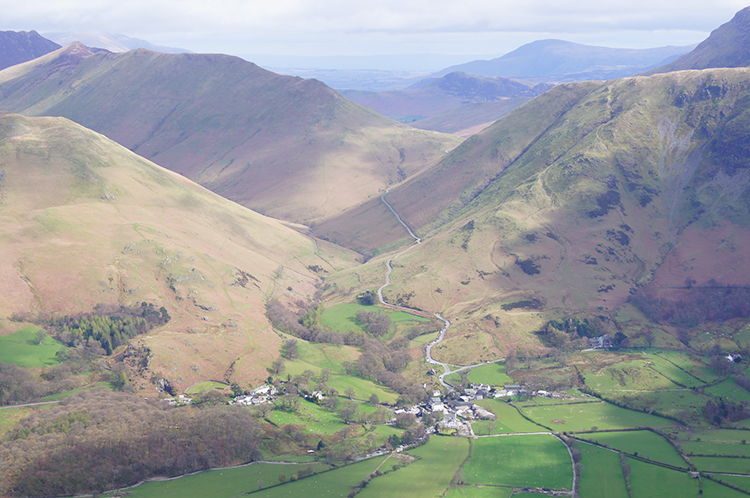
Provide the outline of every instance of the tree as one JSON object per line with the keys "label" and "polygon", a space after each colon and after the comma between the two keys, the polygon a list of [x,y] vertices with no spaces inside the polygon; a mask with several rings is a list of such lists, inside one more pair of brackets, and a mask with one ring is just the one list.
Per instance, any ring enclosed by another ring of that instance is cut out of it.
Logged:
{"label": "tree", "polygon": [[244,390],[240,387],[238,383],[234,382],[231,383],[231,389],[234,397],[240,396],[244,394]]}
{"label": "tree", "polygon": [[350,399],[353,399],[356,394],[356,392],[352,387],[348,387],[345,391],[344,395]]}
{"label": "tree", "polygon": [[34,337],[34,343],[38,345],[42,345],[44,341],[47,336],[47,333],[42,329],[38,329],[35,334]]}
{"label": "tree", "polygon": [[276,376],[280,375],[285,369],[284,360],[282,357],[279,357],[273,361],[270,367],[267,368],[267,370],[271,375]]}
{"label": "tree", "polygon": [[298,340],[294,339],[290,339],[285,341],[282,347],[281,352],[281,356],[286,359],[291,361],[299,358]]}
{"label": "tree", "polygon": [[379,404],[379,400],[378,396],[374,393],[369,397],[369,403],[375,405]]}

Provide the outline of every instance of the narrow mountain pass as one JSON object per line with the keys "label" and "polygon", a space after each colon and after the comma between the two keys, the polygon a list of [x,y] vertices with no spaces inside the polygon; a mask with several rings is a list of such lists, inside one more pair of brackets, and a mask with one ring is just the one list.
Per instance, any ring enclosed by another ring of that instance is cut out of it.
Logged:
{"label": "narrow mountain pass", "polygon": [[[389,192],[390,188],[389,186],[381,197],[382,201],[406,229],[415,242],[393,257],[387,260],[386,265],[387,269],[385,282],[378,290],[378,296],[380,303],[391,308],[418,315],[422,315],[422,311],[389,303],[384,300],[382,290],[391,283],[391,275],[393,270],[392,261],[405,254],[421,244],[421,239],[415,235],[408,225],[404,222],[400,216],[388,202],[385,197]],[[432,347],[442,342],[448,329],[451,325],[450,321],[445,318],[438,313],[434,313],[434,316],[441,320],[445,325],[440,331],[438,338],[429,343],[425,348],[425,353],[426,361],[431,364],[440,366],[444,369],[443,373],[439,375],[438,379],[441,385],[445,387],[449,392],[455,390],[452,386],[445,382],[444,378],[448,375],[467,369],[483,365],[504,361],[504,358],[493,361],[463,366],[450,364],[441,362],[434,359],[431,354]],[[453,369],[450,367],[458,367]]]}

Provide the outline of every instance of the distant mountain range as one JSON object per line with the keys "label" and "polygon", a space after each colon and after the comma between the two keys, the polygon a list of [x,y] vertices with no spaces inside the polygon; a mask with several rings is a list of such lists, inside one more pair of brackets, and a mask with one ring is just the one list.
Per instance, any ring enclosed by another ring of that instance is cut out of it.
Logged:
{"label": "distant mountain range", "polygon": [[75,42],[80,42],[89,47],[94,48],[100,48],[114,53],[125,52],[131,50],[142,48],[162,53],[194,53],[186,49],[170,47],[155,44],[148,41],[119,34],[114,35],[97,32],[74,32],[56,33],[45,33],[46,37],[58,43],[62,46],[65,46]]}
{"label": "distant mountain range", "polygon": [[62,47],[56,43],[41,36],[35,31],[23,31],[19,32],[11,31],[0,31],[0,70],[41,56],[60,48]]}
{"label": "distant mountain range", "polygon": [[440,78],[425,79],[405,90],[382,92],[368,92],[352,90],[341,90],[341,94],[358,103],[369,107],[382,114],[406,123],[410,123],[433,116],[465,104],[496,101],[501,99],[520,98],[529,99],[546,91],[551,85],[535,85],[528,82],[506,78],[479,76],[458,72],[454,72]]}
{"label": "distant mountain range", "polygon": [[651,68],[663,65],[690,51],[695,46],[675,47],[671,46],[647,49],[626,49],[590,46],[559,40],[540,40],[522,46],[515,50],[498,58],[490,60],[478,60],[450,67],[437,72],[434,76],[443,76],[451,72],[460,71],[476,75],[517,78],[538,82],[549,81],[566,82],[592,80],[602,80],[626,77]]}

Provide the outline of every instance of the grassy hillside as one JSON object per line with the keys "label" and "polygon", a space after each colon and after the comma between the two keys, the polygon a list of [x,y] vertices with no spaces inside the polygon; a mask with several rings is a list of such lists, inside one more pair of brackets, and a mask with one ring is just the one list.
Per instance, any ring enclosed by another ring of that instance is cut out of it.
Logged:
{"label": "grassy hillside", "polygon": [[329,217],[376,194],[387,186],[426,168],[444,156],[445,150],[459,144],[460,138],[408,128],[345,99],[319,81],[277,75],[238,58],[224,55],[162,54],[142,49],[119,54],[93,53],[82,44],[74,44],[0,74],[0,109],[30,115],[63,116],[109,137],[142,156],[183,175],[232,200],[273,217],[307,223]]}
{"label": "grassy hillside", "polygon": [[[1,321],[15,314],[54,313],[60,315],[91,311],[98,303],[134,306],[144,301],[168,308],[172,321],[134,343],[150,348],[149,372],[142,373],[146,381],[153,373],[167,378],[183,389],[199,380],[232,378],[245,383],[267,377],[264,367],[277,356],[281,341],[264,317],[264,300],[268,295],[304,299],[312,295],[320,278],[307,266],[326,272],[346,267],[354,259],[343,251],[321,246],[290,228],[222,198],[184,178],[148,162],[106,138],[61,118],[26,118],[5,113],[0,118],[0,277],[4,293],[0,305]],[[3,329],[12,333],[14,325]]]}
{"label": "grassy hillside", "polygon": [[[750,241],[750,196],[745,137],[749,91],[747,69],[719,69],[558,86],[526,104],[458,147],[441,164],[393,189],[387,198],[405,221],[425,239],[421,245],[395,261],[391,287],[384,290],[388,300],[409,297],[409,305],[462,319],[450,330],[444,349],[455,339],[455,354],[444,352],[451,361],[485,360],[511,352],[516,347],[539,347],[543,341],[529,333],[540,329],[549,320],[570,317],[600,317],[603,329],[613,334],[612,317],[627,323],[626,336],[640,337],[657,322],[664,326],[654,331],[665,346],[679,347],[678,327],[688,323],[687,337],[693,346],[706,351],[716,343],[711,335],[702,345],[696,324],[723,323],[727,316],[743,316],[739,303],[722,319],[719,308],[731,301],[726,286],[745,286],[749,278],[747,256],[739,248]],[[636,292],[643,291],[654,309],[641,309],[649,316],[618,317],[617,310]],[[666,302],[698,303],[674,307],[673,315],[657,314],[668,309]],[[701,317],[674,315],[675,310],[688,308]],[[737,322],[721,333],[731,336],[745,323]],[[372,203],[368,205],[370,213],[385,208]],[[461,347],[468,339],[475,348]]]}

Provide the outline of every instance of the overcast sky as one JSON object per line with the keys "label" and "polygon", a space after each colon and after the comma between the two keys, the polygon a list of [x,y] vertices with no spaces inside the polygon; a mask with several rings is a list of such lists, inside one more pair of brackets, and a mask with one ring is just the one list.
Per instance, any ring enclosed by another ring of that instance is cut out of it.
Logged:
{"label": "overcast sky", "polygon": [[278,0],[108,0],[0,0],[4,30],[36,30],[41,32],[95,31],[128,35],[163,45],[183,48],[202,53],[303,55],[307,56],[397,54],[422,54],[501,55],[534,40],[554,38],[587,44],[614,47],[643,48],[668,45],[685,45],[700,42],[715,28],[731,19],[736,12],[749,4],[750,0],[636,0],[607,2],[600,0],[557,1],[553,0]]}

